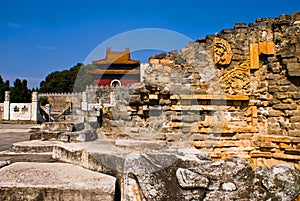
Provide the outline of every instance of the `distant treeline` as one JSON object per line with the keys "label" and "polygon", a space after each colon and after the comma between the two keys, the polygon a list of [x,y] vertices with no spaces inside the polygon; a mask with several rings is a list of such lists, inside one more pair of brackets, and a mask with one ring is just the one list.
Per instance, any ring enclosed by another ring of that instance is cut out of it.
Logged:
{"label": "distant treeline", "polygon": [[75,92],[79,92],[83,91],[86,87],[86,85],[88,85],[93,84],[93,80],[97,78],[93,75],[89,74],[85,71],[89,70],[94,69],[97,67],[94,65],[84,65],[80,63],[79,63],[68,70],[58,71],[56,71],[47,75],[45,79],[40,84],[39,92],[44,93],[63,93],[65,92],[70,93]]}
{"label": "distant treeline", "polygon": [[12,102],[17,103],[24,103],[31,102],[31,92],[35,90],[34,89],[30,90],[27,85],[27,80],[22,80],[18,78],[14,81],[13,86],[10,86],[10,84],[9,80],[4,81],[1,75],[0,76],[0,103],[3,103],[5,98],[5,91],[11,91],[10,94],[10,98]]}
{"label": "distant treeline", "polygon": [[32,91],[37,91],[40,93],[62,93],[67,92],[65,93],[79,92],[83,91],[87,85],[93,84],[93,80],[98,78],[96,76],[85,72],[88,70],[94,69],[97,67],[94,65],[84,65],[79,63],[68,70],[58,71],[53,72],[47,75],[45,79],[40,83],[40,87],[35,89],[28,89],[28,83],[26,79],[22,80],[18,78],[14,81],[13,86],[10,86],[9,80],[5,81],[0,74],[0,103],[4,102],[5,91],[10,91],[11,101],[15,103],[22,103],[31,102],[31,95]]}

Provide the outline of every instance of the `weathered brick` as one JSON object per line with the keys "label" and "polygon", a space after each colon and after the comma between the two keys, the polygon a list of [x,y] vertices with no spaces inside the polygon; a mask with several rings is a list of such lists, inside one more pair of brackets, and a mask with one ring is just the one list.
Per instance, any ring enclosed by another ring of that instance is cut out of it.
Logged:
{"label": "weathered brick", "polygon": [[270,85],[269,88],[269,93],[272,93],[280,91],[279,90],[279,86],[275,85]]}
{"label": "weathered brick", "polygon": [[291,129],[296,130],[294,129],[299,129],[300,131],[300,123],[291,123],[290,126]]}
{"label": "weathered brick", "polygon": [[279,148],[284,149],[288,149],[292,148],[292,147],[291,143],[279,143]]}
{"label": "weathered brick", "polygon": [[256,151],[252,151],[251,153],[250,151],[250,156],[253,158],[271,158],[272,157],[272,153],[270,152],[266,152]]}
{"label": "weathered brick", "polygon": [[172,68],[168,66],[164,66],[164,71],[165,71],[170,74],[172,72]]}
{"label": "weathered brick", "polygon": [[284,152],[284,153],[294,155],[300,155],[300,150],[298,149],[286,149]]}
{"label": "weathered brick", "polygon": [[265,136],[260,136],[259,139],[261,141],[266,141],[277,142],[281,143],[279,142],[286,143],[300,143],[300,139],[298,138],[286,136],[281,136],[263,135]]}
{"label": "weathered brick", "polygon": [[285,99],[286,99],[290,96],[287,95],[289,94],[285,92],[276,92],[275,94],[274,92],[274,97],[280,100]]}
{"label": "weathered brick", "polygon": [[294,93],[292,94],[292,98],[296,100],[300,99],[300,92],[296,93]]}
{"label": "weathered brick", "polygon": [[287,64],[288,74],[290,76],[300,76],[300,63],[289,63]]}
{"label": "weathered brick", "polygon": [[289,85],[288,91],[293,92],[298,92],[299,90],[296,86],[292,85],[290,87]]}
{"label": "weathered brick", "polygon": [[282,115],[283,113],[281,111],[277,110],[269,110],[269,116],[272,117],[278,117]]}
{"label": "weathered brick", "polygon": [[289,130],[289,136],[294,137],[300,137],[300,130]]}
{"label": "weathered brick", "polygon": [[278,103],[280,104],[276,104],[272,107],[275,109],[280,110],[293,110],[297,109],[297,106],[293,104],[288,104]]}
{"label": "weathered brick", "polygon": [[279,89],[280,92],[287,92],[289,88],[289,86],[280,86]]}
{"label": "weathered brick", "polygon": [[290,123],[300,122],[300,116],[293,116],[291,117],[290,118]]}
{"label": "weathered brick", "polygon": [[299,110],[295,110],[291,111],[288,110],[284,112],[289,116],[300,116],[300,111]]}
{"label": "weathered brick", "polygon": [[273,155],[272,155],[274,158],[286,160],[300,160],[300,156],[296,155],[291,155],[280,153],[273,153]]}
{"label": "weathered brick", "polygon": [[260,143],[260,147],[269,148],[276,148],[276,144],[269,141],[263,141]]}
{"label": "weathered brick", "polygon": [[291,82],[285,79],[281,80],[280,81],[280,85],[287,85],[291,84]]}
{"label": "weathered brick", "polygon": [[271,74],[267,76],[266,79],[269,80],[280,80],[281,76],[282,75],[276,74]]}
{"label": "weathered brick", "polygon": [[205,134],[193,134],[191,137],[192,140],[195,141],[202,141],[207,140],[207,135]]}
{"label": "weathered brick", "polygon": [[275,128],[269,127],[268,130],[268,134],[273,135],[281,135],[283,132],[281,128]]}

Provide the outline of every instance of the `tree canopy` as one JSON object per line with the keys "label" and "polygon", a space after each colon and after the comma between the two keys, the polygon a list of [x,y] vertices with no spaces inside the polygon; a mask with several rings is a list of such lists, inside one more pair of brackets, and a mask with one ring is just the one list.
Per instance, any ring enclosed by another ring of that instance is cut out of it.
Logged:
{"label": "tree canopy", "polygon": [[54,92],[55,93],[69,92],[70,93],[76,91],[76,92],[83,91],[87,85],[93,84],[93,75],[87,74],[86,71],[88,69],[92,69],[96,67],[93,65],[88,65],[86,66],[80,63],[79,63],[68,70],[58,71],[56,71],[47,75],[45,79],[40,83],[40,87],[39,92],[44,93]]}
{"label": "tree canopy", "polygon": [[4,102],[5,92],[5,91],[9,91],[10,90],[10,86],[8,85],[10,85],[8,79],[5,83],[1,75],[0,76],[0,103],[3,103]]}
{"label": "tree canopy", "polygon": [[11,101],[15,103],[24,103],[31,102],[31,94],[34,90],[40,93],[61,93],[68,92],[66,93],[79,92],[85,90],[86,86],[93,84],[93,82],[98,76],[87,73],[87,70],[98,68],[94,65],[85,65],[78,63],[68,70],[58,71],[53,72],[47,75],[45,79],[40,84],[40,89],[35,89],[29,90],[27,84],[29,83],[24,79],[22,80],[18,78],[13,82],[13,86],[10,86],[9,80],[5,81],[0,74],[0,102],[4,102],[5,96],[5,91],[11,91],[10,95],[11,97]]}
{"label": "tree canopy", "polygon": [[14,86],[11,87],[8,79],[5,83],[1,75],[0,76],[0,102],[4,102],[5,96],[5,91],[11,91],[10,95],[11,101],[11,102],[18,103],[26,103],[31,102],[31,94],[32,90],[29,90],[27,84],[28,84],[26,79],[22,80],[18,78],[14,81]]}

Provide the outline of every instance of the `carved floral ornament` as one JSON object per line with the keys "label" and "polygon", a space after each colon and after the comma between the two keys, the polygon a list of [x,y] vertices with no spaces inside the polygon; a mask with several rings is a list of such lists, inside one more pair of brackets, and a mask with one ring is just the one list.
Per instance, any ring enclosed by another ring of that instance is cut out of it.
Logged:
{"label": "carved floral ornament", "polygon": [[250,89],[250,66],[249,61],[247,61],[230,70],[226,69],[222,69],[219,73],[219,76],[223,82],[225,86],[225,92],[229,94],[248,94]]}
{"label": "carved floral ornament", "polygon": [[232,51],[229,44],[226,40],[219,38],[215,37],[213,41],[213,53],[214,63],[217,65],[226,65],[230,64],[232,56]]}

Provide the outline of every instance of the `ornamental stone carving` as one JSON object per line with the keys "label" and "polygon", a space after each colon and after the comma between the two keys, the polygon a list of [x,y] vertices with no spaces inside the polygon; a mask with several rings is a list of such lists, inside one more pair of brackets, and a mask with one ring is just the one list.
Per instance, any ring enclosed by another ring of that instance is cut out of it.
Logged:
{"label": "ornamental stone carving", "polygon": [[244,94],[248,94],[250,89],[249,84],[250,86],[250,66],[249,62],[246,62],[241,64],[241,65],[230,70],[224,69],[220,71],[219,75],[225,87],[225,89],[224,89],[227,94],[238,95]]}
{"label": "ornamental stone carving", "polygon": [[219,38],[214,38],[213,44],[213,48],[214,62],[216,65],[226,65],[230,64],[232,57],[232,52],[231,48],[229,44],[226,40]]}

